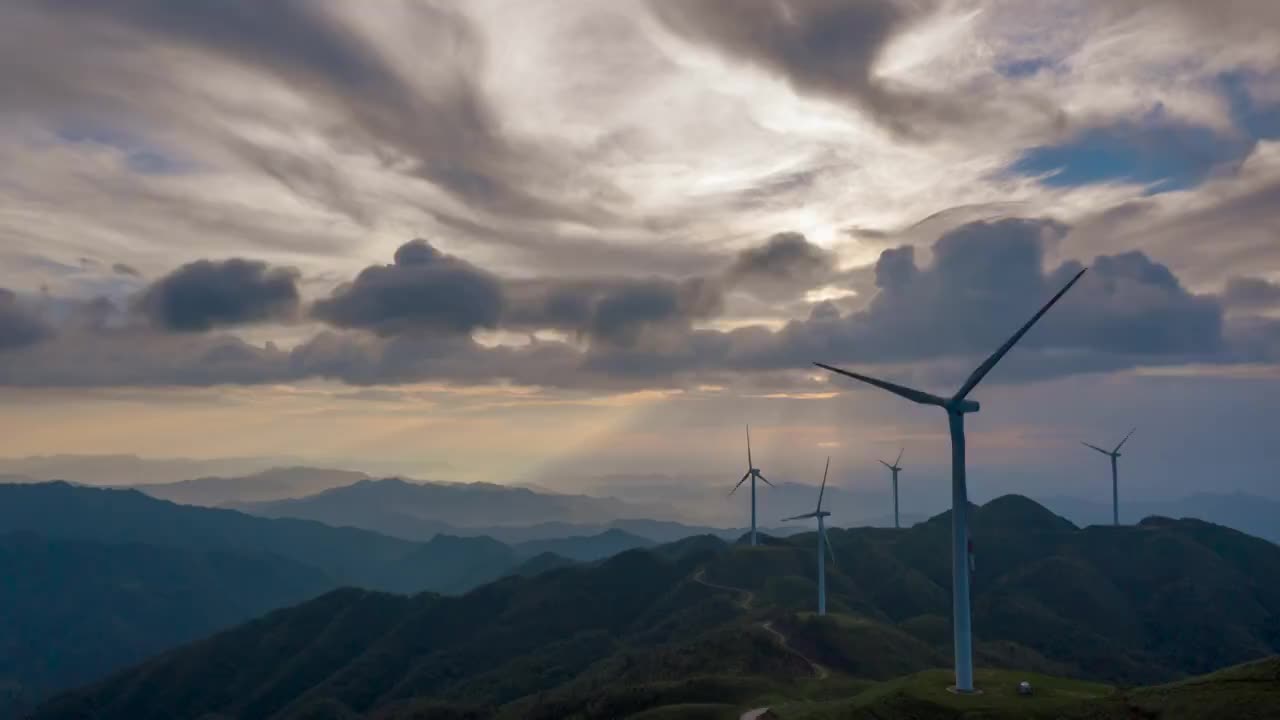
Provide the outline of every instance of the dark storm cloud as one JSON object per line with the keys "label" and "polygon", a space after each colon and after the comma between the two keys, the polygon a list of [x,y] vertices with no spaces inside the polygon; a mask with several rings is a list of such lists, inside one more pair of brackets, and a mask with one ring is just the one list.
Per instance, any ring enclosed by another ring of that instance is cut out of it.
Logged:
{"label": "dark storm cloud", "polygon": [[23,347],[37,343],[51,335],[52,331],[30,308],[26,307],[12,291],[0,287],[0,351]]}
{"label": "dark storm cloud", "polygon": [[223,261],[200,260],[183,266],[153,283],[141,295],[138,306],[156,327],[177,332],[202,332],[217,327],[289,319],[296,313],[299,303],[297,284],[299,275],[295,269],[273,268],[262,262],[234,258]]}
{"label": "dark storm cloud", "polygon": [[352,282],[336,289],[330,297],[315,303],[311,311],[315,317],[337,327],[368,330],[381,335],[393,335],[416,331],[430,331],[461,334],[480,328],[497,328],[503,306],[502,286],[498,278],[464,260],[440,252],[424,240],[414,240],[403,245],[396,251],[393,264],[367,267]]}
{"label": "dark storm cloud", "polygon": [[1229,280],[1223,297],[1226,304],[1230,307],[1255,309],[1280,307],[1280,284],[1256,277],[1236,277]]}

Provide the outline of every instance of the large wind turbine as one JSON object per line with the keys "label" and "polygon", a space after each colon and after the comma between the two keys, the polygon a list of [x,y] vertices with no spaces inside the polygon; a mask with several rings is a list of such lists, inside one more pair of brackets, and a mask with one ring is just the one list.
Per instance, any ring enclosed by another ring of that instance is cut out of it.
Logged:
{"label": "large wind turbine", "polygon": [[880,460],[881,464],[885,465],[891,471],[892,477],[892,484],[895,528],[900,528],[899,515],[898,482],[898,475],[902,468],[899,464],[905,448],[903,448],[894,463],[890,464]]}
{"label": "large wind turbine", "polygon": [[[824,518],[831,513],[822,510],[821,504],[829,467],[829,456],[824,469],[824,473],[816,510],[811,513],[785,518],[783,522],[803,519],[816,518],[818,522],[817,556],[818,564],[818,613],[821,616],[826,614],[825,583],[825,564],[824,547],[827,552],[831,552],[829,544],[826,542]],[[835,560],[833,552],[831,556],[834,566]]]}
{"label": "large wind turbine", "polygon": [[968,508],[965,467],[964,415],[979,411],[981,404],[966,397],[1026,333],[1080,278],[1087,269],[1082,269],[1025,324],[994,353],[978,366],[950,399],[820,363],[813,363],[825,369],[875,386],[917,403],[941,407],[947,412],[952,446],[952,521],[953,627],[956,692],[967,693],[973,691],[972,645],[970,621],[970,604],[967,512]]}
{"label": "large wind turbine", "polygon": [[1103,454],[1109,457],[1111,466],[1113,486],[1113,524],[1119,526],[1118,511],[1118,498],[1117,459],[1121,456],[1120,449],[1136,430],[1135,426],[1112,451],[1108,451],[1089,443],[1082,442],[1082,444]]}
{"label": "large wind turbine", "polygon": [[748,463],[748,470],[729,493],[731,496],[749,477],[751,481],[751,527],[750,544],[753,546],[757,545],[756,498],[756,478],[773,487],[772,483],[763,476],[758,468],[754,466],[751,454],[749,428],[749,424],[746,431]]}

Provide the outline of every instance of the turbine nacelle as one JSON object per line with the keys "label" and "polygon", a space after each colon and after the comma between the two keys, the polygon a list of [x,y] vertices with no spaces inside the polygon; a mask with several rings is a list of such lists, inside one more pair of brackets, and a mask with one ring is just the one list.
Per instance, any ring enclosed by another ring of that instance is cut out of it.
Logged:
{"label": "turbine nacelle", "polygon": [[944,406],[947,411],[962,414],[976,413],[980,411],[980,402],[966,398],[954,398],[946,402]]}

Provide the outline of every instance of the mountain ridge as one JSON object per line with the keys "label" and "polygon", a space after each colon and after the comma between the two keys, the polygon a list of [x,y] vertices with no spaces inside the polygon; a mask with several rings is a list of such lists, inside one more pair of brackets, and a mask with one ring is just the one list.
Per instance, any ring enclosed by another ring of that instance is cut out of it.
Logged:
{"label": "mountain ridge", "polygon": [[[828,566],[828,617],[814,617],[813,535],[808,533],[751,548],[704,536],[525,577],[506,577],[456,597],[428,594],[409,598],[348,590],[280,611],[152,660],[58,699],[36,718],[59,717],[55,712],[93,712],[103,720],[215,714],[279,718],[373,716],[390,719],[454,712],[481,718],[614,718],[687,702],[716,702],[732,709],[764,694],[802,699],[815,682],[808,656],[830,671],[830,688],[853,688],[943,664],[949,656],[949,535],[938,517],[910,529],[834,529],[829,536],[837,562]],[[974,577],[974,619],[980,668],[1007,667],[1129,685],[1173,680],[1280,651],[1280,547],[1208,522],[1162,521],[1138,526],[1067,528],[1032,502],[1013,497],[978,508],[971,526],[979,554]],[[308,674],[267,680],[239,667],[274,666],[262,639],[282,634],[294,643],[271,651]],[[305,617],[324,617],[323,631],[289,632]],[[182,679],[218,676],[216,686]],[[219,688],[242,688],[229,700]],[[157,688],[151,695],[130,688]]]}

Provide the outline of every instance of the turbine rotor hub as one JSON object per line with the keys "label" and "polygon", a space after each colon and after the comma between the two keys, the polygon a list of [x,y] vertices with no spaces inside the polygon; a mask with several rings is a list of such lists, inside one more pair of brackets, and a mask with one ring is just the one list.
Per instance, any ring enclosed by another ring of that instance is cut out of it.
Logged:
{"label": "turbine rotor hub", "polygon": [[954,399],[948,402],[945,407],[950,412],[960,414],[977,413],[980,409],[980,402],[965,398],[958,400]]}

